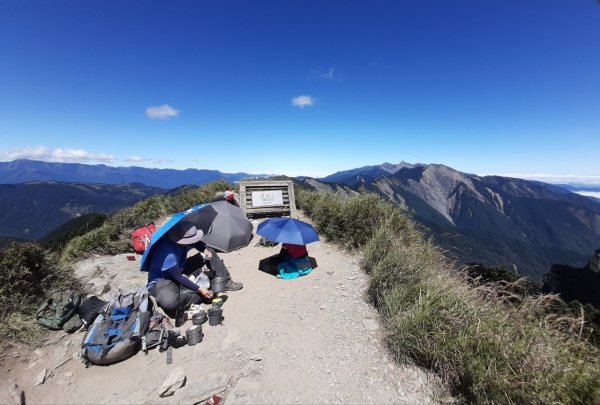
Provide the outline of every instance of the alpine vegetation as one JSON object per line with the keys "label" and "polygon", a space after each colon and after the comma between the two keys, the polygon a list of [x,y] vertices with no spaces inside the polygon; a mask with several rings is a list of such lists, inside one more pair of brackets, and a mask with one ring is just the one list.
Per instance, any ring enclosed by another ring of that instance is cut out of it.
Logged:
{"label": "alpine vegetation", "polygon": [[33,315],[41,300],[55,291],[65,289],[71,289],[76,287],[76,281],[73,276],[73,271],[71,267],[59,262],[57,253],[47,251],[40,245],[33,243],[27,242],[25,243],[13,243],[4,249],[0,249],[0,337],[7,339],[3,342],[7,343],[12,339],[30,342],[36,341],[43,331],[41,327],[35,325]]}
{"label": "alpine vegetation", "polygon": [[468,281],[468,275],[449,262],[441,251],[425,238],[412,221],[398,208],[374,195],[367,194],[356,197],[343,197],[338,194],[319,194],[301,190],[296,194],[300,205],[312,219],[321,234],[345,247],[358,249],[362,256],[362,267],[370,276],[368,299],[378,308],[387,330],[387,344],[398,360],[409,360],[437,371],[465,401],[479,403],[596,403],[600,397],[600,350],[588,342],[582,328],[565,326],[580,325],[579,320],[548,316],[547,308],[557,296],[517,294],[513,285],[509,290],[497,284],[474,285]]}
{"label": "alpine vegetation", "polygon": [[129,237],[122,237],[126,230],[133,230],[174,212],[178,212],[200,203],[206,202],[215,196],[216,192],[228,189],[228,184],[224,181],[220,180],[201,187],[195,187],[175,195],[160,195],[149,198],[127,208],[123,209],[107,219],[102,226],[71,240],[66,246],[62,255],[62,261],[69,262],[94,254],[117,254],[132,251],[131,241]]}

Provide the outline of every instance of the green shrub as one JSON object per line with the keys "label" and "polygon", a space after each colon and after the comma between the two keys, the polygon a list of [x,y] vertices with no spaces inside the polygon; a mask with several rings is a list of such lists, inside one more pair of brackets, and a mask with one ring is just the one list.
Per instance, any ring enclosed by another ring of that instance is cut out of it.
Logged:
{"label": "green shrub", "polygon": [[133,251],[129,235],[131,231],[168,215],[185,210],[195,205],[207,202],[214,198],[216,193],[228,189],[229,185],[224,181],[220,180],[197,188],[193,188],[182,193],[170,196],[158,195],[139,202],[133,206],[121,210],[114,215],[108,218],[102,226],[71,240],[66,246],[62,253],[62,261],[71,262],[88,256],[92,254],[115,254]]}
{"label": "green shrub", "polygon": [[379,311],[389,333],[387,339],[390,350],[400,360],[409,360],[437,371],[465,401],[480,403],[596,403],[600,397],[600,351],[576,333],[578,320],[567,317],[547,318],[548,308],[555,301],[554,297],[535,295],[523,297],[498,285],[471,285],[466,273],[454,269],[441,253],[398,208],[369,195],[349,198],[328,194],[321,195],[303,191],[297,193],[299,204],[313,220],[318,230],[329,239],[347,247],[360,248],[362,255],[362,266],[370,276],[369,298]]}
{"label": "green shrub", "polygon": [[400,234],[405,234],[409,237],[418,237],[414,223],[390,205],[374,194],[365,194],[358,198],[345,198],[333,193],[325,193],[319,194],[300,189],[297,193],[299,205],[314,221],[319,232],[326,236],[330,241],[339,243],[348,248],[359,248],[372,238],[375,231],[384,224]]}
{"label": "green shrub", "polygon": [[49,253],[39,245],[34,243],[14,243],[4,249],[0,250],[0,336],[26,340],[32,336],[37,336],[39,329],[34,326],[33,314],[44,298],[59,290],[76,288],[76,283],[72,275],[72,268],[58,262],[58,255]]}

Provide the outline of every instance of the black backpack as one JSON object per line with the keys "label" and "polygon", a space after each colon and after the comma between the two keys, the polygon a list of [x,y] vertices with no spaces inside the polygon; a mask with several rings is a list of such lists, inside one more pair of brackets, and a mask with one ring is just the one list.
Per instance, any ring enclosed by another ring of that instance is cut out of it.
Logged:
{"label": "black backpack", "polygon": [[103,310],[108,302],[102,300],[96,296],[92,296],[82,301],[80,305],[78,310],[78,314],[86,328],[94,322],[96,318]]}
{"label": "black backpack", "polygon": [[46,327],[54,330],[58,330],[62,329],[66,322],[76,314],[82,299],[78,293],[71,291],[64,291],[55,294],[44,302],[38,309],[36,312],[36,319],[38,323]]}

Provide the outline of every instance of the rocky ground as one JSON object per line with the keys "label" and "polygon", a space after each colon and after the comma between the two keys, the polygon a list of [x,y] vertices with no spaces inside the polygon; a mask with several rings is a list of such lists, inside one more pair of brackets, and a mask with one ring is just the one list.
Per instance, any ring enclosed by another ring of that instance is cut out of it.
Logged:
{"label": "rocky ground", "polygon": [[[83,334],[69,335],[55,331],[37,348],[14,347],[2,353],[1,365],[4,376],[0,381],[0,403],[14,402],[14,384],[24,391],[27,403],[202,403],[212,394],[218,394],[229,404],[282,403],[293,404],[320,403],[436,403],[447,397],[436,378],[419,368],[395,363],[381,343],[382,332],[376,311],[364,301],[367,277],[360,269],[356,258],[325,242],[309,244],[309,252],[319,265],[310,275],[294,280],[280,280],[258,269],[260,261],[278,252],[279,247],[256,247],[257,237],[249,246],[236,252],[221,255],[236,281],[244,282],[244,290],[230,293],[224,307],[225,320],[221,326],[203,325],[204,340],[196,346],[186,346],[173,350],[173,364],[167,365],[166,354],[154,349],[147,355],[141,353],[123,362],[107,367],[86,367],[77,357]],[[126,254],[112,257],[98,257],[79,263],[77,273],[94,294],[109,297],[117,288],[144,286],[146,274],[138,272],[139,260],[129,261]],[[158,396],[166,390],[175,393],[166,397]],[[192,325],[189,321],[181,328],[182,332]],[[173,389],[167,389],[170,378],[174,383]],[[184,379],[186,384],[175,390]]]}

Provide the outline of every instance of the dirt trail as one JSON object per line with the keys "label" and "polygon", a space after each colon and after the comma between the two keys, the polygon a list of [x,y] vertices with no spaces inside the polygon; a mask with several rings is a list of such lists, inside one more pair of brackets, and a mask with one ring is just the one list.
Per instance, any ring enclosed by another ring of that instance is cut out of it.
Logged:
{"label": "dirt trail", "polygon": [[[29,403],[194,403],[203,384],[215,380],[209,374],[220,373],[220,385],[227,387],[220,395],[225,398],[227,404],[242,403],[433,403],[439,396],[439,384],[436,379],[415,366],[396,366],[382,344],[377,313],[363,300],[368,278],[359,268],[356,258],[325,242],[309,244],[309,254],[317,260],[319,266],[310,275],[294,280],[280,280],[258,269],[259,261],[278,252],[279,248],[254,247],[257,237],[249,246],[239,251],[221,255],[236,281],[244,282],[244,290],[230,293],[224,308],[225,321],[222,326],[212,327],[204,323],[204,341],[194,347],[186,346],[173,351],[173,365],[166,365],[166,354],[155,349],[147,355],[140,353],[124,362],[107,367],[86,368],[76,356],[82,336],[53,332],[44,344],[36,349],[13,348],[2,354],[1,365],[5,375],[0,382],[0,403],[10,402],[9,388],[16,381],[23,390]],[[95,293],[110,296],[107,285],[114,288],[145,285],[145,275],[138,271],[139,261],[128,262],[125,254],[112,257],[98,257],[78,264],[77,274],[85,280]],[[158,395],[159,388],[173,369],[181,367],[187,377],[187,387],[180,388],[173,396],[162,398]],[[47,374],[44,384],[33,385],[45,368]],[[192,325],[189,321],[181,328],[182,332]]]}

